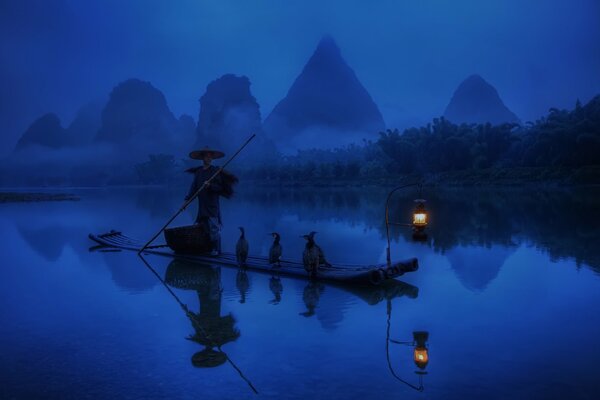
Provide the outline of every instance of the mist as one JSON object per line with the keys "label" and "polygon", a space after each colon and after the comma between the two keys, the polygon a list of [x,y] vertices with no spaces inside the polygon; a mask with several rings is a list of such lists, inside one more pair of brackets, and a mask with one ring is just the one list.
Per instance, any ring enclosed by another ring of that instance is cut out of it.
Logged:
{"label": "mist", "polygon": [[120,82],[133,77],[148,81],[164,93],[170,108],[177,117],[184,113],[197,118],[200,98],[208,83],[226,73],[248,76],[264,120],[287,91],[324,33],[334,37],[344,57],[380,109],[387,127],[400,129],[420,125],[443,113],[457,85],[472,73],[480,74],[493,84],[506,104],[523,121],[534,120],[547,112],[550,107],[572,108],[578,98],[584,103],[600,91],[600,3],[592,0],[574,2],[565,0],[520,2],[516,1],[424,1],[412,3],[385,1],[367,5],[360,1],[308,1],[294,4],[272,1],[256,3],[237,1],[204,2],[114,1],[27,0],[0,4],[0,47],[3,57],[0,67],[0,97],[1,155],[5,156],[13,150],[18,139],[34,119],[47,112],[55,112],[67,126],[82,105],[105,96]]}

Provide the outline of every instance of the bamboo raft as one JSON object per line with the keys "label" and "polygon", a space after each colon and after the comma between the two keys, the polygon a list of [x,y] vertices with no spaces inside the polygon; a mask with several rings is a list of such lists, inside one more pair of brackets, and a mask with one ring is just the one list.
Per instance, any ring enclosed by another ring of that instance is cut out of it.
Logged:
{"label": "bamboo raft", "polygon": [[[320,266],[315,280],[367,285],[379,285],[386,281],[399,277],[408,272],[415,272],[418,268],[418,262],[415,257],[407,260],[395,262],[389,267],[385,263],[365,265],[347,264],[333,264],[329,266]],[[202,264],[220,265],[239,268],[235,254],[224,252],[217,256],[213,256],[206,254],[195,254],[176,252],[168,248],[168,244],[147,247],[142,253],[176,258]],[[302,263],[290,260],[281,260],[280,266],[272,266],[266,257],[254,256],[249,256],[243,268],[270,273],[276,272],[281,275],[293,276],[310,279]],[[102,246],[115,249],[139,251],[144,247],[144,242],[129,237],[120,232],[112,231],[102,234],[89,234],[89,238]]]}

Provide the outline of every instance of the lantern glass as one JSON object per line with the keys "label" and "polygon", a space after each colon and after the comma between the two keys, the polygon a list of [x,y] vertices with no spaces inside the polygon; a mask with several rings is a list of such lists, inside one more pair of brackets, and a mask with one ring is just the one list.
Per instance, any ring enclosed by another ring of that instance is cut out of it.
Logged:
{"label": "lantern glass", "polygon": [[424,369],[427,365],[429,360],[428,359],[428,349],[425,347],[416,346],[414,352],[414,360],[415,364],[421,369]]}
{"label": "lantern glass", "polygon": [[416,225],[426,225],[427,223],[427,214],[422,212],[416,212],[414,213],[413,224]]}
{"label": "lantern glass", "polygon": [[427,211],[425,208],[425,200],[421,199],[415,200],[416,206],[413,215],[413,226],[418,227],[425,227],[428,223],[427,219],[428,219]]}

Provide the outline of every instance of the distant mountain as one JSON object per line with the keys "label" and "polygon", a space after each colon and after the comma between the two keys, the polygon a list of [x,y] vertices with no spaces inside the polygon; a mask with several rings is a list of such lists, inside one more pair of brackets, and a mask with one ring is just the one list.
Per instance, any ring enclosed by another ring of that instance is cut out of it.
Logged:
{"label": "distant mountain", "polygon": [[35,145],[54,149],[58,149],[72,144],[71,138],[66,130],[61,125],[59,117],[53,113],[47,113],[34,121],[23,134],[17,143],[15,150],[17,151],[22,150]]}
{"label": "distant mountain", "polygon": [[364,138],[376,138],[378,132],[386,128],[382,116],[376,104],[343,58],[339,48],[331,37],[327,36],[321,40],[313,54],[289,90],[285,98],[279,102],[264,122],[265,132],[281,147],[290,149],[299,148],[340,146]]}
{"label": "distant mountain", "polygon": [[[119,84],[112,90],[108,101],[102,112],[101,121],[101,126],[95,138],[97,142],[106,142],[118,145],[120,149],[129,149],[135,151],[135,155],[146,155],[150,152],[172,153],[183,144],[182,127],[169,108],[164,94],[150,83],[136,79],[129,79]],[[191,143],[187,143],[188,148]]]}
{"label": "distant mountain", "polygon": [[96,135],[101,126],[101,117],[102,111],[105,105],[105,101],[93,101],[80,108],[72,122],[67,129],[68,134],[71,139],[73,144],[80,145],[91,143]]}
{"label": "distant mountain", "polygon": [[487,82],[480,76],[475,74],[470,76],[461,83],[453,94],[452,98],[445,111],[444,117],[454,123],[490,123],[494,125],[513,122],[518,123],[519,119],[513,112],[506,107],[495,88]]}
{"label": "distant mountain", "polygon": [[259,105],[250,90],[251,83],[247,77],[227,74],[211,82],[210,82],[200,100],[200,108],[196,132],[197,136],[196,147],[200,148],[207,146],[219,148],[228,155],[233,154],[239,147],[252,133],[256,133],[257,137],[253,142],[250,150],[240,154],[241,159],[247,159],[250,154],[259,155],[274,154],[275,148],[271,142],[262,135],[262,125]]}
{"label": "distant mountain", "polygon": [[70,126],[66,129],[62,127],[59,117],[53,113],[47,113],[34,121],[22,136],[18,142],[15,150],[21,150],[34,145],[42,146],[52,149],[59,149],[67,147],[75,147],[91,143],[100,126],[100,117],[103,105],[103,102],[91,102],[80,109]]}

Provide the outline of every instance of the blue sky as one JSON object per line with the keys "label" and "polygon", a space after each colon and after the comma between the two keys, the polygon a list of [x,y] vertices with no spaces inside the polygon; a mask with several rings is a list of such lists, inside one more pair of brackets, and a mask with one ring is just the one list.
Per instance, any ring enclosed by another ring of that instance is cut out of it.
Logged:
{"label": "blue sky", "polygon": [[577,98],[586,101],[600,92],[600,2],[596,0],[494,0],[482,1],[470,0],[370,1],[348,0],[316,1],[182,0],[176,1],[140,0],[119,1],[35,0],[12,1],[0,0],[0,88],[1,155],[11,151],[19,136],[35,118],[46,112],[57,112],[65,126],[69,124],[80,106],[92,100],[105,97],[118,82],[133,77],[150,81],[163,92],[174,114],[188,113],[197,119],[199,100],[209,82],[226,73],[249,76],[264,118],[286,93],[323,34],[333,35],[343,55],[379,106],[389,127],[419,124],[442,114],[456,86],[471,73],[478,73],[496,87],[506,104],[524,121],[534,119],[545,113],[549,107],[571,108]]}

